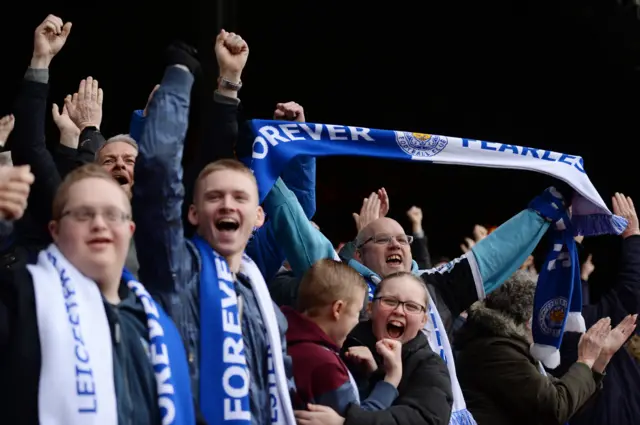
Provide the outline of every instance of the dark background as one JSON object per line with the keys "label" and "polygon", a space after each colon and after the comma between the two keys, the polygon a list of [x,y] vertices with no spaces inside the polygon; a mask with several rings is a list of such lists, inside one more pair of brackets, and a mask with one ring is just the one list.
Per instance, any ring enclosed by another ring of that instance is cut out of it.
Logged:
{"label": "dark background", "polygon": [[[199,47],[208,75],[196,88],[200,94],[210,90],[217,75],[208,66],[214,61],[212,41],[221,26],[242,35],[250,45],[250,57],[243,76],[242,102],[248,117],[269,118],[277,102],[293,100],[305,106],[307,121],[441,134],[529,146],[583,156],[588,174],[605,201],[617,190],[640,199],[637,175],[636,144],[640,140],[639,113],[640,22],[634,2],[621,0],[521,1],[464,2],[454,1],[337,2],[236,0],[160,2],[116,0],[108,3],[26,2],[8,14],[5,8],[0,114],[10,113],[13,96],[31,55],[33,29],[51,12],[74,24],[68,43],[52,64],[50,101],[61,102],[65,94],[74,92],[80,79],[90,75],[98,79],[105,92],[103,131],[106,136],[127,132],[131,111],[143,108],[149,92],[162,76],[162,51],[171,40],[182,39]],[[423,208],[425,225],[433,255],[459,256],[459,243],[475,224],[498,225],[526,206],[528,201],[547,186],[550,180],[533,173],[394,162],[359,158],[330,158],[318,162],[318,208],[315,220],[334,243],[351,239],[356,231],[350,214],[358,210],[364,196],[383,185],[391,196],[391,216],[408,226],[405,212],[412,204]],[[597,263],[594,277],[607,286],[616,267],[617,238],[603,236],[586,242]],[[49,116],[49,141],[57,144],[57,134]]]}

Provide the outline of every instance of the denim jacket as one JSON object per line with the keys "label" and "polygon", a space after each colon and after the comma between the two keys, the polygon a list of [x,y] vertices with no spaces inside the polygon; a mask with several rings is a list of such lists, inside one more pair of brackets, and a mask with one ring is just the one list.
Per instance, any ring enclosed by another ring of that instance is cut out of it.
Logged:
{"label": "denim jacket", "polygon": [[[193,75],[178,67],[168,67],[160,87],[154,96],[139,141],[139,153],[135,169],[136,181],[133,190],[133,215],[138,227],[134,235],[140,266],[140,275],[150,293],[160,302],[178,326],[187,348],[194,394],[197,400],[199,384],[199,290],[200,258],[194,246],[185,238],[181,215],[184,192],[181,163],[183,143],[188,124],[189,101]],[[299,250],[293,249],[305,236],[297,228],[306,228],[308,219],[295,196],[280,179],[263,204],[270,218],[265,226],[257,231],[246,250],[266,277],[276,273],[284,259],[276,242],[288,250],[298,253],[289,260],[296,264],[307,262],[319,254],[309,254],[308,249]],[[251,407],[254,424],[266,423],[269,418],[269,392],[263,390],[267,384],[266,368],[251,368],[251,361],[262,362],[265,356],[257,352],[248,359],[251,372]],[[247,351],[265,344],[265,333],[250,331]],[[286,330],[286,320],[276,307],[282,338]],[[290,359],[286,354],[286,343],[283,337],[284,364],[290,370]],[[252,314],[246,310],[244,317],[257,317],[261,322],[259,310]],[[260,323],[256,323],[250,328],[259,329]],[[240,285],[238,291],[247,296]],[[258,305],[249,301],[245,306]]]}

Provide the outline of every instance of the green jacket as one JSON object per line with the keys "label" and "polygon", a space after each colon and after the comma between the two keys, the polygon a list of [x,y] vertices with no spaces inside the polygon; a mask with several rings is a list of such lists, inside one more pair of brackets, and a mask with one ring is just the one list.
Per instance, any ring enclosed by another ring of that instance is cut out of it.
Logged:
{"label": "green jacket", "polygon": [[525,330],[500,312],[486,308],[482,303],[475,303],[470,310],[467,321],[456,337],[455,342],[457,375],[466,400],[467,407],[479,425],[564,425],[594,394],[601,385],[602,375],[593,372],[583,363],[574,363],[560,380],[544,374],[529,352],[530,344],[525,337]]}

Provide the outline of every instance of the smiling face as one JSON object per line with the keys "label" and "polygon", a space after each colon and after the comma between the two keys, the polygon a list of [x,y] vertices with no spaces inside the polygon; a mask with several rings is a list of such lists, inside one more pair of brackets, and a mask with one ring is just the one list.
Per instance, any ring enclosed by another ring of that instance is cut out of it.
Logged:
{"label": "smiling face", "polygon": [[[189,209],[189,221],[197,227],[197,233],[207,241],[215,251],[226,258],[232,269],[240,264],[240,259],[254,228],[263,225],[264,217],[262,209],[258,204],[258,194],[255,180],[249,170],[245,168],[230,168],[218,167],[213,170],[205,168],[198,180],[194,196],[194,202]],[[234,167],[245,167],[241,164],[237,163]],[[214,162],[209,167],[215,166]]]}
{"label": "smiling face", "polygon": [[407,272],[411,270],[412,258],[410,245],[403,229],[397,221],[385,217],[374,221],[364,228],[360,233],[358,237],[359,251],[359,257],[362,264],[383,278],[391,274],[403,271]]}
{"label": "smiling face", "polygon": [[119,276],[123,268],[135,225],[131,221],[129,202],[121,188],[105,174],[104,177],[90,177],[74,182],[67,187],[64,201],[60,204],[58,212],[54,212],[55,219],[50,223],[50,230],[54,241],[64,255],[81,273],[97,282],[109,281],[112,276]]}
{"label": "smiling face", "polygon": [[426,311],[428,294],[425,285],[416,279],[421,278],[406,274],[390,278],[382,281],[374,298],[374,303],[370,304],[370,310],[374,335],[379,340],[386,338],[394,339],[404,343],[408,342],[415,338],[426,323],[427,319]]}
{"label": "smiling face", "polygon": [[113,141],[105,144],[103,148],[99,151],[97,161],[100,166],[112,175],[112,176],[121,186],[127,195],[131,198],[131,190],[134,180],[134,172],[135,162],[139,151],[130,143],[122,141]]}

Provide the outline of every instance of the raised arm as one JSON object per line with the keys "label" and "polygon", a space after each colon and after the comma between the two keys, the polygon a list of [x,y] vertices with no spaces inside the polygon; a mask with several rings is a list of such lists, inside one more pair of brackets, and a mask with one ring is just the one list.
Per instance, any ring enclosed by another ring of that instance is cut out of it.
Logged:
{"label": "raised arm", "polygon": [[587,323],[594,322],[604,317],[610,317],[614,326],[629,314],[635,314],[640,312],[640,230],[638,217],[632,199],[617,192],[613,198],[613,213],[627,219],[628,225],[622,235],[623,243],[620,266],[615,286],[604,295],[596,305],[585,306],[583,310]]}
{"label": "raised arm", "polygon": [[183,232],[181,213],[184,194],[181,165],[183,145],[188,125],[190,94],[194,79],[193,75],[186,66],[179,64],[167,66],[160,87],[151,99],[146,120],[139,142],[139,153],[135,167],[135,183],[133,187],[133,215],[137,228],[134,236],[140,269],[139,273],[140,279],[154,295],[179,291],[183,288],[176,286],[186,284],[193,268]]}
{"label": "raised arm", "polygon": [[52,156],[46,147],[45,138],[45,127],[46,105],[48,90],[49,66],[54,57],[63,48],[71,29],[71,22],[63,23],[61,19],[53,15],[49,15],[36,29],[34,35],[34,48],[31,63],[27,71],[20,91],[14,106],[16,121],[10,144],[14,165],[30,165],[36,180],[32,188],[29,202],[30,206],[29,211],[36,217],[38,233],[46,232],[46,226],[50,218],[52,201],[61,179]]}

